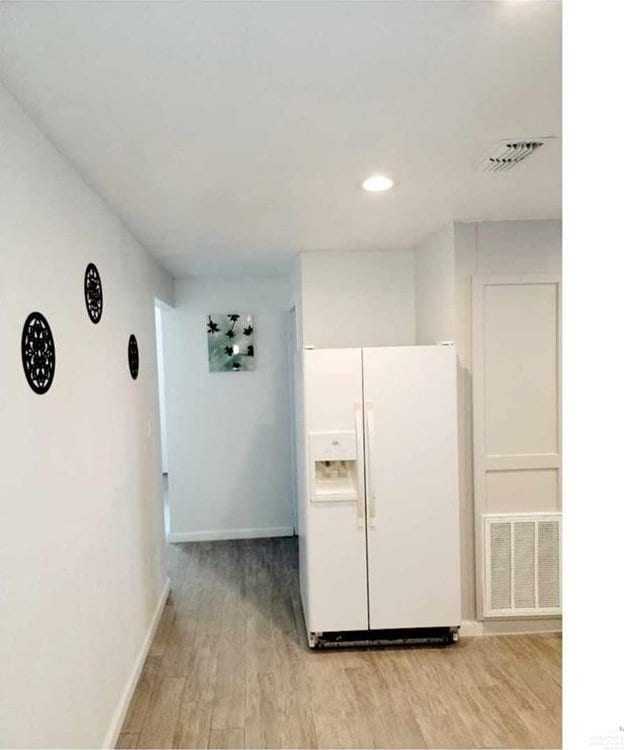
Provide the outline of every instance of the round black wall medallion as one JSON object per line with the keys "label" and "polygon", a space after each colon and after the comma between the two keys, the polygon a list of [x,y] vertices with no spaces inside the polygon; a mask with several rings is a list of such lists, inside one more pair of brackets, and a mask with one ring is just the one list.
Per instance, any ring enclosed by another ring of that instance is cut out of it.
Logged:
{"label": "round black wall medallion", "polygon": [[96,325],[101,319],[103,308],[103,295],[101,279],[97,268],[93,263],[89,263],[86,268],[84,279],[84,293],[86,306],[89,318]]}
{"label": "round black wall medallion", "polygon": [[128,343],[128,360],[129,368],[132,379],[136,380],[139,372],[139,352],[137,340],[133,333],[131,334]]}
{"label": "round black wall medallion", "polygon": [[49,389],[53,381],[55,370],[55,347],[51,329],[45,317],[40,312],[32,312],[28,316],[24,324],[22,333],[21,346],[22,361],[25,375],[28,383],[33,391],[38,394],[45,394]]}

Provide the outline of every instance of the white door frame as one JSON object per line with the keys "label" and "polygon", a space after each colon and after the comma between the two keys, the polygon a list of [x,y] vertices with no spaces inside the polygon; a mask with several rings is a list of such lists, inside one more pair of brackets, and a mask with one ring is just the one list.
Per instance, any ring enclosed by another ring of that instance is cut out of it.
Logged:
{"label": "white door frame", "polygon": [[296,447],[298,431],[296,423],[297,417],[296,370],[298,363],[297,318],[297,308],[295,304],[288,312],[288,333],[287,350],[289,366],[288,371],[289,393],[291,466],[292,496],[293,528],[295,535],[299,535],[298,501],[297,452]]}

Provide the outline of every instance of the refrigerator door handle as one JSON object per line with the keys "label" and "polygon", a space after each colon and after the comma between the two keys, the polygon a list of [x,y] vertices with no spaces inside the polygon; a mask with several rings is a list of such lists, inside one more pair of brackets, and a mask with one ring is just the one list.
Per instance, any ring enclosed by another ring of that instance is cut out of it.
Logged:
{"label": "refrigerator door handle", "polygon": [[356,463],[357,483],[357,499],[356,503],[357,523],[358,530],[365,528],[365,492],[364,469],[364,457],[363,450],[364,440],[363,421],[362,406],[361,402],[354,402],[355,426],[356,443],[357,457]]}
{"label": "refrigerator door handle", "polygon": [[366,483],[368,507],[368,525],[371,529],[375,526],[376,516],[376,492],[373,457],[374,451],[374,420],[373,403],[370,401],[365,401],[365,435],[366,457]]}

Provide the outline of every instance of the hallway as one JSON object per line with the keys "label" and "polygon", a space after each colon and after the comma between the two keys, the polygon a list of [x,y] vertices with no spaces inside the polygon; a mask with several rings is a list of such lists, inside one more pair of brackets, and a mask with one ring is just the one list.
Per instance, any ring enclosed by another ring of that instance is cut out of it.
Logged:
{"label": "hallway", "polygon": [[313,652],[306,645],[298,587],[296,539],[288,538],[168,545],[172,590],[116,747],[164,748],[246,747],[250,748],[339,747],[559,747],[561,743],[561,639],[557,634],[463,638],[457,646],[442,649],[425,647]]}

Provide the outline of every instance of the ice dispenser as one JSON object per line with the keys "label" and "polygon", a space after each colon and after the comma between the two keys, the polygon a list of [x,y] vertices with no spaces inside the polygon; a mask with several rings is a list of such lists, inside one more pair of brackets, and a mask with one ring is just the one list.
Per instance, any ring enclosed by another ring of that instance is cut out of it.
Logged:
{"label": "ice dispenser", "polygon": [[310,465],[313,469],[311,479],[310,498],[312,502],[347,500],[356,500],[358,496],[357,457],[356,436],[355,432],[327,432],[323,433],[309,433],[309,444],[311,455]]}

